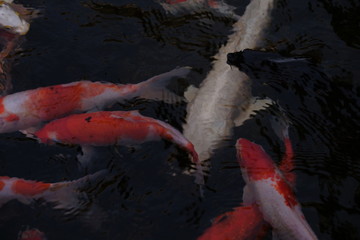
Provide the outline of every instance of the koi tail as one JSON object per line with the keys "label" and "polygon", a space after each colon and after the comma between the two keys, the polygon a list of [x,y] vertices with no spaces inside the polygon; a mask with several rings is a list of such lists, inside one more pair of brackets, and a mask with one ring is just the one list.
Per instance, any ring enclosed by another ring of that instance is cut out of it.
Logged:
{"label": "koi tail", "polygon": [[289,129],[290,120],[288,119],[282,114],[281,118],[275,117],[274,116],[271,120],[271,124],[273,129],[279,138],[284,142],[285,148],[285,152],[281,162],[279,166],[279,168],[283,173],[286,179],[290,184],[294,185],[295,183],[296,177],[294,173],[292,172],[294,168],[294,154],[291,141],[289,135],[288,129]]}
{"label": "koi tail", "polygon": [[224,15],[235,15],[234,10],[236,8],[227,4],[222,0],[157,0],[162,7],[163,7],[166,12],[173,14],[193,12],[197,12],[207,10],[213,10],[220,13]]}
{"label": "koi tail", "polygon": [[195,182],[196,184],[200,185],[200,192],[202,196],[202,185],[206,184],[205,183],[204,176],[205,170],[201,163],[201,162],[199,159],[198,153],[196,151],[193,144],[190,142],[189,142],[185,145],[184,149],[189,152],[189,153],[191,156],[192,163],[195,164],[195,172],[194,170]]}
{"label": "koi tail", "polygon": [[270,121],[271,123],[271,125],[276,135],[283,141],[285,141],[285,139],[289,138],[289,134],[288,132],[290,121],[282,112],[281,115],[279,117],[275,116],[272,117]]}
{"label": "koi tail", "polygon": [[138,92],[139,97],[147,99],[161,100],[167,103],[171,103],[183,101],[185,99],[179,96],[165,88],[170,82],[174,78],[181,78],[186,77],[189,73],[191,69],[190,67],[179,67],[170,71],[153,77],[139,84],[139,94]]}
{"label": "koi tail", "polygon": [[95,185],[99,181],[103,180],[106,176],[108,172],[107,170],[102,170],[95,173],[81,178],[73,181],[62,182],[56,183],[51,184],[50,188],[44,193],[42,197],[46,202],[50,202],[55,204],[54,209],[62,209],[68,212],[73,212],[78,210],[85,206],[89,203],[89,197],[86,190]]}

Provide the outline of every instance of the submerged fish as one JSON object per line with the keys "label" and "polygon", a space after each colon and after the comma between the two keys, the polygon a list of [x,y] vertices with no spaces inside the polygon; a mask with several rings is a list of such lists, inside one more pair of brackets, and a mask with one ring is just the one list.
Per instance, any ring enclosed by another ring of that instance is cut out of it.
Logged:
{"label": "submerged fish", "polygon": [[206,230],[197,240],[254,240],[261,239],[266,233],[268,225],[263,219],[263,217],[256,204],[238,207],[232,211],[228,212],[217,217],[214,221],[211,227]]}
{"label": "submerged fish", "polygon": [[35,228],[31,229],[28,229],[19,233],[18,240],[45,240],[47,239],[44,233],[39,230]]}
{"label": "submerged fish", "polygon": [[17,200],[25,204],[29,204],[35,200],[41,199],[49,203],[53,203],[55,209],[59,209],[70,210],[75,209],[79,206],[80,200],[87,196],[85,193],[78,190],[82,188],[99,177],[105,177],[107,173],[106,169],[90,175],[88,175],[82,178],[72,181],[68,181],[53,183],[48,183],[29,180],[22,179],[14,177],[2,176],[0,178],[0,207],[12,200]]}
{"label": "submerged fish", "polygon": [[72,144],[81,145],[83,150],[84,155],[79,160],[86,165],[89,160],[90,156],[86,154],[92,146],[105,146],[119,144],[139,144],[144,142],[165,139],[176,144],[180,147],[189,152],[192,157],[193,163],[198,164],[198,156],[192,143],[185,138],[180,132],[168,124],[152,118],[143,116],[137,111],[105,111],[101,112],[97,112],[71,115],[67,117],[52,121],[34,134],[42,143],[50,144],[53,143]]}
{"label": "submerged fish", "polygon": [[182,98],[163,88],[173,77],[184,77],[190,72],[190,68],[186,67],[182,67],[153,77],[143,82],[136,84],[128,84],[124,85],[120,84],[106,83],[86,81],[82,81],[34,89],[8,95],[0,98],[0,133],[10,132],[20,130],[25,130],[33,127],[37,127],[44,122],[65,116],[74,113],[99,110],[112,104],[137,97],[151,99],[161,99],[165,101],[176,101]]}
{"label": "submerged fish", "polygon": [[238,139],[236,146],[238,153],[238,160],[241,167],[243,177],[246,183],[244,190],[244,204],[257,204],[263,216],[265,221],[269,223],[273,229],[273,236],[277,239],[318,239],[306,221],[301,209],[300,205],[297,201],[292,188],[287,180],[262,148],[262,147],[245,139]]}
{"label": "submerged fish", "polygon": [[215,149],[219,147],[224,141],[231,138],[233,127],[240,125],[248,118],[253,111],[261,109],[272,102],[267,99],[263,100],[255,99],[251,93],[250,79],[246,74],[227,64],[227,53],[237,51],[247,48],[253,48],[261,46],[264,30],[269,24],[271,16],[271,11],[274,5],[273,0],[252,0],[246,9],[244,14],[233,26],[234,33],[230,35],[227,44],[221,47],[218,52],[214,57],[213,67],[201,84],[199,90],[187,93],[189,100],[187,112],[186,123],[184,126],[184,135],[193,143],[198,154],[201,162],[209,159]]}

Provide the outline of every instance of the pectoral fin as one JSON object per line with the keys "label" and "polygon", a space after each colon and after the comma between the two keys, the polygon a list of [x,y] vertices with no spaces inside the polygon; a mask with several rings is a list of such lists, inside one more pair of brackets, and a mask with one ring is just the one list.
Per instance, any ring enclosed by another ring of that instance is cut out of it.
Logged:
{"label": "pectoral fin", "polygon": [[39,125],[25,129],[26,130],[18,130],[25,135],[26,135],[26,137],[30,138],[37,139],[34,134],[36,132],[41,129],[43,125],[41,124],[39,124]]}
{"label": "pectoral fin", "polygon": [[188,102],[192,102],[196,96],[199,90],[199,88],[194,87],[196,86],[190,85],[184,93],[184,96],[187,101]]}
{"label": "pectoral fin", "polygon": [[91,160],[93,156],[94,152],[94,150],[92,146],[86,145],[82,145],[81,148],[82,153],[77,155],[77,158],[79,162],[81,168],[87,168],[91,166]]}
{"label": "pectoral fin", "polygon": [[256,113],[256,111],[262,110],[266,108],[275,103],[274,101],[268,98],[263,99],[253,98],[250,102],[250,103],[247,109],[239,109],[237,118],[236,116],[234,120],[235,127],[236,126],[241,126],[244,122],[250,118],[251,118],[251,115]]}
{"label": "pectoral fin", "polygon": [[253,195],[252,190],[248,187],[250,186],[246,185],[245,186],[243,190],[243,199],[244,205],[250,205],[255,203],[255,199]]}

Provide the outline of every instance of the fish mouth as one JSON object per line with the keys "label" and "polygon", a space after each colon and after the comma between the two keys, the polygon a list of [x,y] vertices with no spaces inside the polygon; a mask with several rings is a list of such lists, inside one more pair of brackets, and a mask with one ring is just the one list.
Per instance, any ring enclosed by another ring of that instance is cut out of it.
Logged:
{"label": "fish mouth", "polygon": [[242,64],[244,64],[244,57],[242,52],[235,52],[233,53],[228,53],[227,56],[227,64],[232,65],[230,66],[235,66],[241,70],[242,70]]}

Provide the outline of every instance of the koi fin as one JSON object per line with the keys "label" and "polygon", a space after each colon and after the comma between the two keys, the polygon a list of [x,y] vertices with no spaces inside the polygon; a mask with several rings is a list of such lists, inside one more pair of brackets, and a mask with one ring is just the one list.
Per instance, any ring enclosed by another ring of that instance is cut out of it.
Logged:
{"label": "koi fin", "polygon": [[283,174],[285,178],[292,187],[294,187],[296,179],[296,176],[294,172],[292,172],[294,169],[294,154],[291,141],[289,137],[289,132],[288,132],[290,121],[284,114],[280,114],[282,115],[279,117],[275,117],[275,116],[270,120],[271,122],[272,127],[277,136],[282,140],[285,146],[285,152],[281,161],[279,168]]}
{"label": "koi fin", "polygon": [[243,109],[239,109],[238,112],[239,112],[238,116],[234,119],[234,122],[235,126],[241,126],[244,122],[250,118],[251,118],[251,115],[256,113],[256,111],[262,110],[266,108],[275,103],[274,101],[268,98],[263,99],[253,98],[250,103],[248,107],[245,111]]}
{"label": "koi fin", "polygon": [[272,239],[275,240],[280,240],[281,239],[278,233],[274,230],[272,232]]}
{"label": "koi fin", "polygon": [[37,140],[36,136],[33,134],[42,128],[42,125],[40,124],[37,126],[31,127],[24,130],[19,130],[19,132],[24,133],[22,134],[26,135],[26,137],[30,138],[35,139]]}
{"label": "koi fin", "polygon": [[166,89],[165,86],[174,78],[182,78],[187,76],[190,72],[191,68],[189,67],[178,67],[170,71],[153,77],[139,84],[139,97],[142,98],[148,99],[161,100],[167,103],[181,102],[185,99],[179,96],[172,92]]}
{"label": "koi fin", "polygon": [[199,90],[200,89],[192,85],[190,85],[184,93],[184,96],[187,101],[188,102],[192,102],[195,98]]}
{"label": "koi fin", "polygon": [[94,148],[92,146],[88,145],[81,145],[81,150],[82,154],[78,154],[77,157],[78,160],[81,168],[86,168],[92,165],[90,164],[94,154]]}
{"label": "koi fin", "polygon": [[285,139],[289,138],[289,134],[288,132],[290,121],[284,114],[280,114],[282,115],[279,117],[273,116],[270,120],[272,128],[277,136],[283,141],[285,141]]}
{"label": "koi fin", "polygon": [[252,192],[251,189],[249,189],[248,185],[245,185],[243,189],[243,199],[244,205],[250,205],[255,203],[256,202],[255,200]]}
{"label": "koi fin", "polygon": [[81,208],[82,206],[86,206],[89,202],[88,195],[85,190],[90,188],[90,187],[95,185],[95,183],[104,179],[108,175],[108,170],[102,170],[95,173],[81,178],[73,181],[62,182],[51,184],[51,187],[43,194],[43,199],[47,201],[55,204],[54,209],[62,209],[68,212],[72,212],[77,210]]}
{"label": "koi fin", "polygon": [[227,4],[222,0],[157,0],[162,7],[163,7],[165,11],[171,14],[185,13],[192,12],[197,12],[201,11],[208,10],[214,11],[222,14],[223,15],[228,15],[233,16],[237,15],[234,12],[235,7],[231,6]]}

